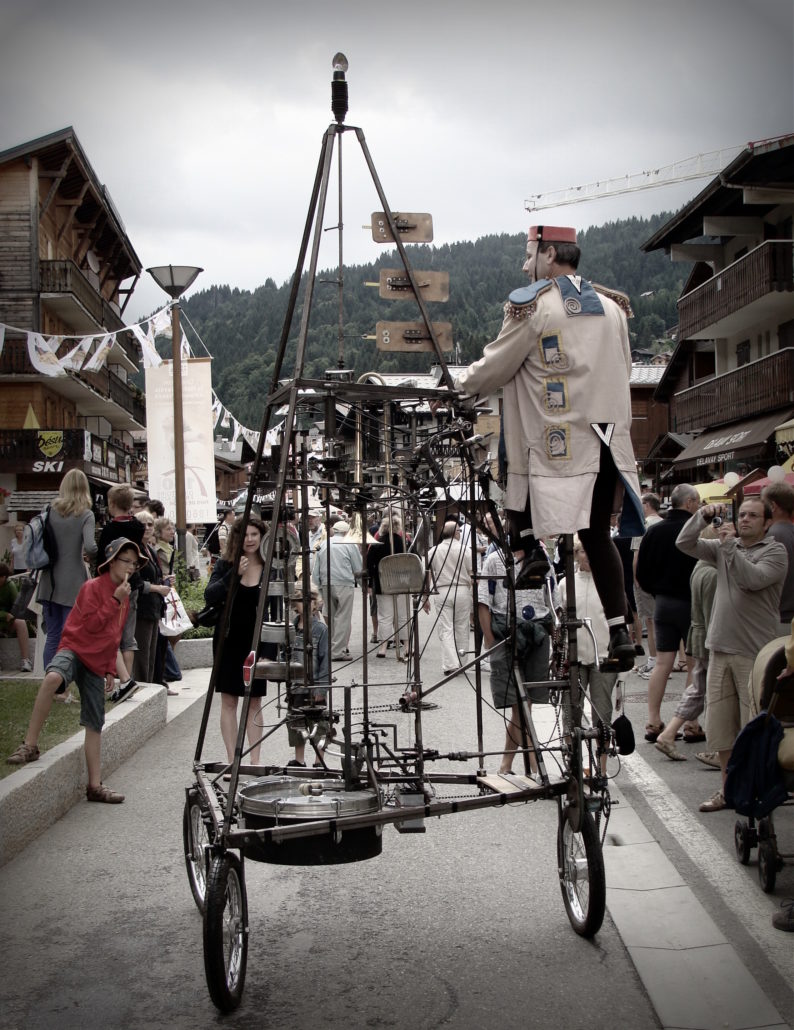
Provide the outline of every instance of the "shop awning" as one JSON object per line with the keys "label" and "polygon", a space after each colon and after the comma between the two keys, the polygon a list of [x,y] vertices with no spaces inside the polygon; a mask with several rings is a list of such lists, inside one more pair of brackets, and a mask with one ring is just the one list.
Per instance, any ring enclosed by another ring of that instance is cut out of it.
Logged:
{"label": "shop awning", "polygon": [[775,427],[775,438],[776,442],[781,444],[794,442],[794,417]]}
{"label": "shop awning", "polygon": [[690,468],[713,463],[729,461],[746,456],[757,450],[766,443],[776,428],[791,417],[792,412],[776,413],[730,425],[707,430],[692,441],[673,461],[676,466]]}

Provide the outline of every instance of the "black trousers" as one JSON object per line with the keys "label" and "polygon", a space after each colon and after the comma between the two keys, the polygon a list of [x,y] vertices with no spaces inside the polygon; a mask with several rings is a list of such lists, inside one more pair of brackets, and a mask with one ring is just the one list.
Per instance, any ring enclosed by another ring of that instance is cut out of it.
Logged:
{"label": "black trousers", "polygon": [[[595,586],[608,621],[619,617],[625,618],[627,614],[627,603],[623,579],[623,568],[620,555],[611,537],[611,518],[618,473],[608,448],[601,444],[600,463],[592,498],[589,527],[580,529],[579,537],[588,556]],[[530,506],[528,500],[524,511],[506,510],[509,524],[509,541],[511,550],[528,552],[536,545],[535,537],[527,533],[532,525]]]}

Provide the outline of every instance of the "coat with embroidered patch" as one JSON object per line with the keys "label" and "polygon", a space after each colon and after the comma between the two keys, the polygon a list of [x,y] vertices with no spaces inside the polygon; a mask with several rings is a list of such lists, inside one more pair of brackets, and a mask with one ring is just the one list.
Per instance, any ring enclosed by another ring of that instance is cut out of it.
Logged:
{"label": "coat with embroidered patch", "polygon": [[485,347],[482,357],[459,376],[454,385],[467,396],[486,399],[503,386],[503,433],[507,459],[506,508],[523,511],[529,499],[535,536],[574,532],[589,526],[593,490],[599,469],[602,442],[608,446],[619,475],[614,511],[623,508],[622,533],[642,535],[643,527],[639,485],[630,433],[631,407],[629,384],[631,361],[627,322],[630,311],[627,298],[576,276],[561,276],[553,280],[541,280],[511,294],[500,335]]}

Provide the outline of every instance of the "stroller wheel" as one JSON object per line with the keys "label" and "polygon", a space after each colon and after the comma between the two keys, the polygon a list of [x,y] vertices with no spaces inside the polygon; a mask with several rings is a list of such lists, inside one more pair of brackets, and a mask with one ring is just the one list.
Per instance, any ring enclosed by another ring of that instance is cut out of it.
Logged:
{"label": "stroller wheel", "polygon": [[734,841],[737,859],[743,865],[749,864],[752,849],[751,834],[750,828],[747,820],[741,819],[736,821],[734,829]]}
{"label": "stroller wheel", "polygon": [[760,842],[758,857],[758,872],[760,885],[765,893],[774,893],[778,862],[777,852],[774,840],[765,839]]}

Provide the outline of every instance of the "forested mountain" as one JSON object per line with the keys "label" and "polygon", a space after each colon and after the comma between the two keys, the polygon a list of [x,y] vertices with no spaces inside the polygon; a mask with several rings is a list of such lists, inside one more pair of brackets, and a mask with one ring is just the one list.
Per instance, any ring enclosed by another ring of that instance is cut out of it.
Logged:
{"label": "forested mountain", "polygon": [[[213,387],[224,405],[241,423],[258,429],[263,413],[263,397],[269,388],[291,284],[278,285],[271,278],[253,292],[217,285],[193,295],[182,307],[213,357]],[[474,241],[440,246],[408,245],[407,250],[414,271],[443,270],[450,274],[450,300],[445,304],[429,304],[432,320],[451,322],[458,353],[448,359],[466,364],[478,357],[484,345],[496,336],[502,323],[503,305],[510,291],[527,282],[521,270],[525,249],[525,233],[486,236]],[[372,335],[378,320],[416,320],[419,312],[414,302],[394,302],[380,299],[376,285],[380,267],[400,267],[396,251],[386,251],[372,264],[346,267],[344,274],[344,352],[340,363],[338,336],[338,288],[320,280],[337,278],[336,270],[320,272],[315,290],[304,375],[319,378],[327,368],[353,368],[357,376],[372,369],[381,372],[428,371],[431,355],[378,352]],[[676,303],[690,266],[672,262],[662,252],[646,255],[638,248],[671,216],[667,212],[648,219],[631,218],[591,228],[579,234],[583,255],[579,270],[586,278],[629,294],[635,315],[630,325],[633,345],[659,350],[662,333],[677,323]],[[302,291],[284,371],[285,377],[292,374]]]}

